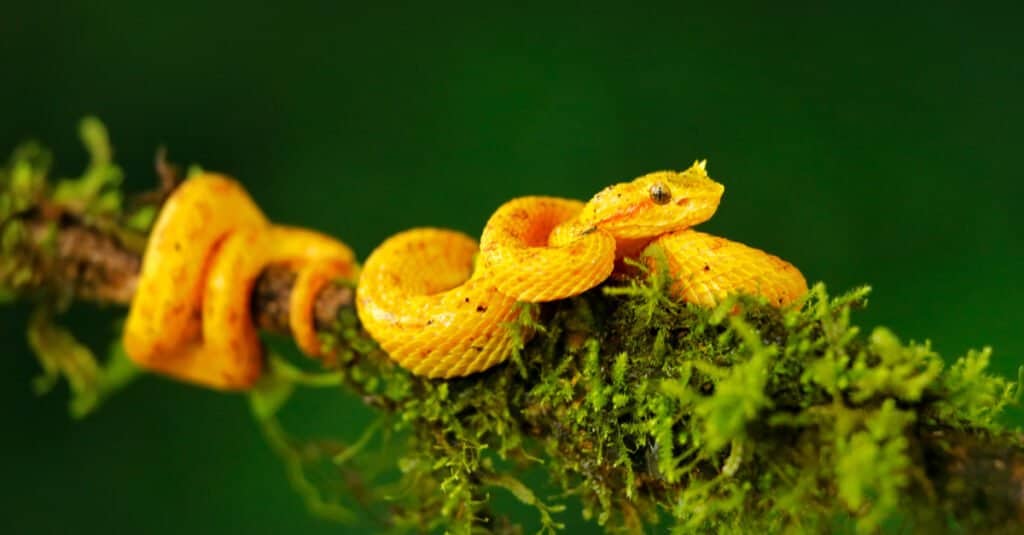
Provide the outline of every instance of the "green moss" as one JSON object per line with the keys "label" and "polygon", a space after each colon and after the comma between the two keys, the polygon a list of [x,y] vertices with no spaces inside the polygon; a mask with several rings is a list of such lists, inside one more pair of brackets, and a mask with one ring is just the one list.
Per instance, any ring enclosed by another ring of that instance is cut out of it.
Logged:
{"label": "green moss", "polygon": [[124,178],[121,169],[113,163],[113,153],[106,127],[95,117],[86,117],[79,124],[79,135],[90,157],[89,163],[84,173],[78,178],[58,180],[52,193],[52,200],[82,216],[115,216],[120,215],[123,195],[119,187]]}
{"label": "green moss", "polygon": [[400,449],[399,495],[391,495],[390,524],[444,527],[458,533],[507,525],[489,510],[487,496],[498,486],[535,508],[545,530],[557,529],[559,505],[540,500],[541,489],[523,486],[522,473],[540,463],[562,495],[582,502],[584,516],[611,530],[639,531],[656,523],[672,525],[675,532],[823,531],[845,515],[858,532],[874,532],[896,515],[905,513],[914,467],[908,447],[911,428],[925,418],[928,425],[998,429],[996,418],[1020,387],[985,372],[988,351],[971,352],[947,369],[927,344],[905,344],[884,328],[865,336],[850,322],[850,311],[866,304],[866,287],[831,299],[820,284],[814,287],[801,307],[780,312],[752,298],[735,298],[710,311],[672,302],[664,292],[664,278],[655,274],[544,307],[538,327],[527,313],[517,330],[534,329],[538,333],[511,363],[468,378],[444,382],[413,377],[388,362],[358,330],[353,318],[340,319],[332,342],[345,356],[339,359],[342,388],[390,414],[389,430],[407,437]]}
{"label": "green moss", "polygon": [[36,379],[34,388],[38,395],[49,392],[61,378],[66,380],[71,390],[70,413],[75,418],[85,417],[97,408],[101,402],[133,379],[138,373],[138,369],[126,355],[119,341],[113,342],[102,365],[90,349],[76,340],[70,331],[53,323],[52,311],[47,306],[39,306],[32,316],[27,333],[28,341],[43,369],[43,374]]}
{"label": "green moss", "polygon": [[47,275],[48,271],[61,268],[54,263],[58,222],[52,221],[31,241],[25,220],[43,209],[72,218],[123,237],[127,237],[122,210],[121,171],[112,161],[112,151],[105,127],[95,118],[87,117],[80,122],[79,134],[91,160],[81,176],[51,181],[49,176],[52,160],[51,153],[36,142],[24,143],[13,151],[7,163],[0,170],[0,301],[30,296],[38,303],[28,329],[28,340],[42,367],[43,375],[34,383],[37,393],[49,392],[61,378],[66,380],[71,391],[70,412],[75,417],[83,417],[95,409],[100,402],[131,379],[137,372],[117,342],[112,343],[104,360],[97,359],[91,350],[77,341],[71,332],[56,324],[56,316],[70,305],[70,288],[46,286],[56,278]]}

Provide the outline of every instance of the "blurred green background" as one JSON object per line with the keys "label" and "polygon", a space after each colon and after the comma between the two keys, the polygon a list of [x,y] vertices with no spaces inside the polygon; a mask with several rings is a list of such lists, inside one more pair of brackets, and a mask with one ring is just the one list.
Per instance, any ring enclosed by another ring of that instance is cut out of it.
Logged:
{"label": "blurred green background", "polygon": [[[1020,37],[1020,13],[992,8],[945,9],[926,2],[915,7],[760,3],[694,7],[677,2],[639,10],[591,4],[560,8],[550,5],[484,12],[425,4],[415,9],[377,8],[328,2],[270,6],[184,1],[161,4],[127,1],[56,3],[5,2],[0,20],[0,149],[33,137],[56,149],[58,175],[75,175],[86,162],[74,131],[79,117],[95,113],[108,124],[131,191],[153,185],[153,150],[165,143],[174,161],[199,164],[238,176],[273,219],[328,231],[350,242],[361,257],[395,231],[418,225],[448,226],[476,234],[494,207],[517,194],[545,194],[584,198],[610,183],[707,157],[711,175],[728,186],[723,205],[705,229],[776,252],[837,292],[867,282],[876,288],[870,308],[858,317],[863,326],[885,324],[908,339],[930,339],[947,358],[984,344],[995,347],[994,368],[1009,377],[1024,358],[1021,306],[1024,301],[1024,184],[1019,157],[1024,139],[1024,41]],[[307,515],[251,420],[244,399],[146,377],[128,388],[86,421],[69,421],[64,391],[35,399],[29,385],[39,370],[24,341],[25,307],[0,307],[3,503],[0,525],[4,532],[333,533],[346,530]],[[292,425],[355,437],[368,417],[356,401],[335,396],[308,398],[289,414]],[[114,336],[115,310],[74,312],[71,326],[100,347]],[[588,532],[575,508],[562,516],[575,531]],[[530,526],[533,513],[514,510]]]}

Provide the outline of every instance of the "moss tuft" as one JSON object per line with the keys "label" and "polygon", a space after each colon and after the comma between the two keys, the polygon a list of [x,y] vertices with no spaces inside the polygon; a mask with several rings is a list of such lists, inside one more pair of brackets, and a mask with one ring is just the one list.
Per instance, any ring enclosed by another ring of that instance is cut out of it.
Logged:
{"label": "moss tuft", "polygon": [[[90,157],[89,165],[80,177],[57,180],[53,185],[48,177],[53,159],[49,151],[36,142],[24,143],[13,151],[6,165],[0,168],[0,301],[31,295],[38,304],[28,327],[28,340],[43,369],[43,375],[34,383],[36,393],[49,392],[60,378],[66,379],[71,391],[70,412],[74,418],[84,417],[95,409],[101,401],[138,373],[117,342],[112,343],[104,360],[97,359],[91,350],[76,340],[72,333],[56,324],[56,316],[70,305],[72,288],[47,286],[46,282],[56,279],[49,274],[58,268],[54,259],[59,222],[62,218],[78,220],[119,234],[122,223],[121,170],[112,162],[112,151],[105,127],[95,118],[87,117],[81,121],[79,131],[83,143]],[[22,218],[31,214],[46,211],[61,215],[41,229],[30,230]],[[29,232],[40,232],[40,237],[30,239]]]}

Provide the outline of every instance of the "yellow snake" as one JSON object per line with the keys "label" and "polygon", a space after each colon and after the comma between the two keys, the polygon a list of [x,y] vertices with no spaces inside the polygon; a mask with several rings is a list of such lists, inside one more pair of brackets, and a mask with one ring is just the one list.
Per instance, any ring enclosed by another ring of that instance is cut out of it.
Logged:
{"label": "yellow snake", "polygon": [[261,375],[264,352],[250,314],[250,294],[257,277],[269,263],[289,264],[299,272],[289,302],[289,324],[298,346],[309,355],[319,355],[320,345],[313,327],[312,308],[314,295],[332,278],[355,278],[358,269],[351,249],[336,240],[313,231],[270,224],[252,200],[234,180],[206,172],[183,182],[165,203],[149,236],[138,284],[124,329],[123,342],[127,354],[141,366],[176,378],[219,389],[243,389],[251,386]]}
{"label": "yellow snake", "polygon": [[[449,229],[419,228],[400,233],[383,242],[367,259],[357,289],[357,313],[366,330],[398,364],[421,376],[448,378],[479,372],[504,361],[511,349],[514,337],[508,326],[518,315],[516,301],[545,302],[578,295],[608,279],[626,257],[636,257],[652,243],[664,249],[674,281],[669,290],[680,299],[709,307],[734,292],[761,295],[779,307],[790,303],[806,293],[806,281],[796,268],[777,257],[732,241],[688,229],[712,217],[725,188],[707,176],[703,161],[682,172],[657,172],[602,190],[587,203],[552,197],[523,197],[507,202],[495,212],[485,226],[479,249],[474,239]],[[316,357],[321,351],[313,326],[312,305],[317,292],[334,278],[356,278],[358,269],[351,250],[343,243],[313,231],[271,224],[241,187],[228,177],[207,173],[188,179],[169,197],[152,229],[123,337],[126,353],[142,366],[181,379],[220,389],[248,389],[262,371],[263,349],[250,316],[250,295],[257,276],[270,263],[287,263],[298,273],[289,302],[290,326],[299,348]]]}
{"label": "yellow snake", "polygon": [[683,172],[659,171],[600,191],[588,203],[552,197],[521,197],[501,205],[485,225],[478,253],[475,241],[460,232],[425,227],[402,232],[383,242],[366,260],[357,292],[357,313],[367,331],[396,362],[418,375],[446,378],[462,376],[485,370],[506,359],[514,336],[508,325],[516,316],[515,302],[547,302],[580,294],[606,280],[616,268],[617,260],[638,256],[647,246],[658,245],[665,251],[673,281],[670,290],[677,298],[709,307],[732,293],[759,294],[776,306],[784,306],[803,296],[807,289],[804,277],[794,266],[766,252],[729,240],[689,229],[711,217],[716,210],[725,187],[709,178],[702,160]]}

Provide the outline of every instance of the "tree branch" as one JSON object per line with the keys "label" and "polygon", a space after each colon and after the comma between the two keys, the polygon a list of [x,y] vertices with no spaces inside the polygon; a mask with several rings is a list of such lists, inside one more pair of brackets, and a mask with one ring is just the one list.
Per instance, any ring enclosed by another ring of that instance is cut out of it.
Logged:
{"label": "tree branch", "polygon": [[[141,255],[128,247],[117,237],[68,217],[47,220],[39,214],[22,220],[28,232],[33,249],[29,256],[50,259],[36,271],[43,276],[36,283],[41,287],[70,289],[76,298],[101,304],[126,306],[130,304],[137,284],[141,263]],[[270,265],[259,276],[253,289],[251,300],[254,323],[264,330],[285,335],[290,335],[288,315],[290,292],[297,274],[285,265]],[[354,306],[354,295],[351,288],[338,284],[329,284],[318,294],[314,307],[314,322],[319,330],[327,331],[334,323],[341,308]]]}

